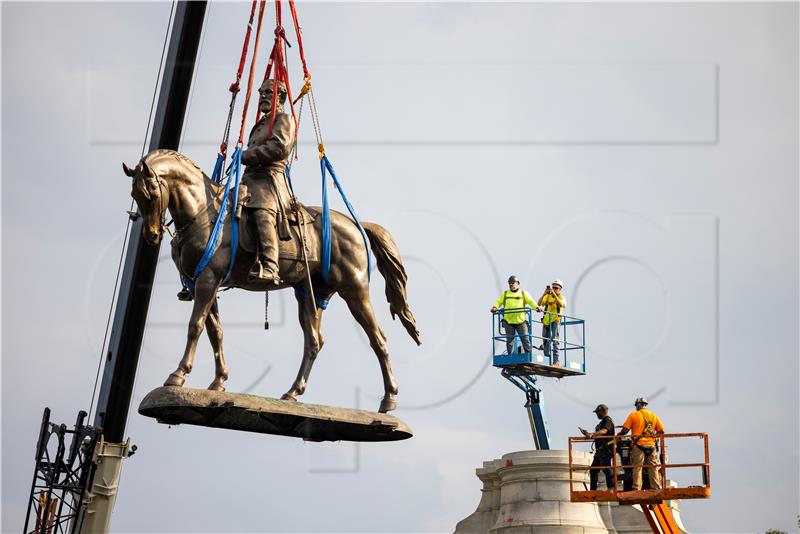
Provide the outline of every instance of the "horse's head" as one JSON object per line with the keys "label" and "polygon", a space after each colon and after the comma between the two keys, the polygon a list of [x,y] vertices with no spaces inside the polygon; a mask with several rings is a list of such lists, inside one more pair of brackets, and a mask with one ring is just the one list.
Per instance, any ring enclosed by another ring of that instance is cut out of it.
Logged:
{"label": "horse's head", "polygon": [[130,169],[125,163],[122,164],[125,174],[133,179],[131,195],[135,201],[143,220],[142,234],[149,245],[156,245],[160,243],[164,229],[163,219],[169,202],[169,191],[165,181],[161,178],[143,160],[134,169]]}

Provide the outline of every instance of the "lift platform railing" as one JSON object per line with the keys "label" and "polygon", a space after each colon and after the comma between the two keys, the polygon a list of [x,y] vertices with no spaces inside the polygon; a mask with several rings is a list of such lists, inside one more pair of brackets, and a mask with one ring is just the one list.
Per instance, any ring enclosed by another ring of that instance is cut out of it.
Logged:
{"label": "lift platform railing", "polygon": [[[618,459],[618,452],[631,448],[631,436],[615,436],[607,439],[612,442],[612,462],[611,467],[614,484],[614,488],[603,490],[576,490],[576,484],[586,484],[574,481],[574,472],[608,469],[609,466],[576,466],[573,462],[573,448],[575,444],[591,442],[598,438],[576,437],[569,437],[570,492],[571,502],[606,502],[610,501],[631,504],[658,503],[665,500],[710,498],[711,494],[709,450],[707,433],[677,433],[675,434],[660,434],[654,437],[658,441],[660,457],[668,459],[666,441],[672,439],[699,439],[703,440],[704,461],[694,463],[676,463],[660,462],[659,469],[662,488],[631,491],[620,490],[620,469],[624,476],[634,468],[643,468],[646,472],[646,467],[621,463]],[[689,468],[700,469],[702,484],[683,487],[667,487],[667,469],[687,469]]]}
{"label": "lift platform railing", "polygon": [[[543,349],[546,341],[550,341],[557,345],[558,350],[563,356],[561,360],[565,368],[580,373],[586,373],[585,348],[585,322],[581,319],[560,314],[560,318],[558,322],[559,336],[555,341],[536,334],[542,332],[543,321],[534,314],[534,310],[530,308],[499,309],[493,313],[492,330],[492,343],[493,365],[497,367],[512,366],[522,364],[552,365],[554,363],[552,355],[545,355]],[[504,328],[503,321],[505,314],[524,313],[528,329],[528,334],[524,336],[519,334],[507,335]],[[523,348],[522,337],[527,338],[532,348],[532,353],[519,352]],[[514,342],[512,353],[507,353],[507,341],[513,338]],[[556,313],[544,311],[542,317]],[[533,329],[537,324],[537,330]]]}

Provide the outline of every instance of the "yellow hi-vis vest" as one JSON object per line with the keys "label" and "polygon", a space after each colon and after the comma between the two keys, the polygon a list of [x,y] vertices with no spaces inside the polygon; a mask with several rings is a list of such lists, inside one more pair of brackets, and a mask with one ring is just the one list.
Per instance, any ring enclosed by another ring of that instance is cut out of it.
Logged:
{"label": "yellow hi-vis vest", "polygon": [[[551,312],[549,313],[543,313],[542,322],[544,325],[548,325],[553,322],[557,322],[563,317],[559,314],[566,308],[566,299],[562,296],[556,297],[548,294],[543,297],[542,306],[545,312]],[[557,301],[560,305],[560,310],[557,305]]]}
{"label": "yellow hi-vis vest", "polygon": [[[524,309],[526,304],[533,308],[537,307],[536,303],[526,291],[520,289],[517,291],[506,290],[499,296],[494,307],[506,309]],[[526,312],[522,311],[504,313],[503,317],[508,324],[520,324],[526,322],[527,318]]]}

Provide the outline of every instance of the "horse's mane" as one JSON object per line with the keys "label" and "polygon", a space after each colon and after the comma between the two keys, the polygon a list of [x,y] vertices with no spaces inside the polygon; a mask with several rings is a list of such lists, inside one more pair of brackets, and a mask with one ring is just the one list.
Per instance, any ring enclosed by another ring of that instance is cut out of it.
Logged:
{"label": "horse's mane", "polygon": [[206,181],[210,181],[210,179],[203,171],[199,165],[189,158],[181,153],[171,149],[155,149],[146,155],[143,159],[143,161],[150,165],[156,160],[163,157],[172,157],[185,166],[192,167],[201,173],[201,174]]}

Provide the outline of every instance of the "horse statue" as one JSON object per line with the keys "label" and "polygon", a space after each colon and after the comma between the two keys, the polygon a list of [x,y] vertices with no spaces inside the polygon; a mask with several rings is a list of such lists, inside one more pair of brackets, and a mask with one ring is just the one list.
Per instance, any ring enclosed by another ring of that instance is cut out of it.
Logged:
{"label": "horse statue", "polygon": [[[367,336],[380,365],[385,390],[378,412],[385,413],[396,408],[397,385],[392,371],[385,335],[375,318],[369,296],[368,253],[362,236],[354,221],[339,212],[331,211],[331,258],[328,280],[321,275],[320,247],[322,231],[320,207],[300,207],[290,228],[292,239],[280,243],[280,285],[248,280],[248,271],[255,259],[255,251],[244,216],[240,222],[240,246],[230,274],[225,281],[231,256],[231,216],[226,217],[221,238],[210,262],[194,282],[194,303],[189,323],[185,350],[177,369],[169,375],[164,385],[181,387],[192,368],[198,340],[205,326],[214,353],[215,377],[207,389],[222,392],[229,374],[222,346],[223,334],[216,297],[220,287],[239,288],[251,291],[270,291],[293,287],[298,304],[298,316],[305,340],[301,365],[295,381],[281,399],[295,401],[304,393],[313,364],[323,344],[321,332],[322,307],[313,305],[312,294],[320,302],[325,302],[338,292]],[[185,156],[173,150],[158,149],[146,154],[133,170],[123,163],[123,170],[132,180],[132,194],[143,220],[142,237],[151,245],[159,245],[165,229],[165,214],[168,210],[177,228],[171,244],[172,258],[180,274],[191,280],[205,249],[226,191],[224,186],[209,179],[195,163]],[[407,276],[397,247],[390,233],[377,224],[364,222],[363,226],[376,259],[378,269],[386,281],[385,293],[393,319],[397,316],[417,345],[421,343],[414,316],[408,306],[406,295]],[[229,213],[235,212],[237,206],[230,206]]]}

